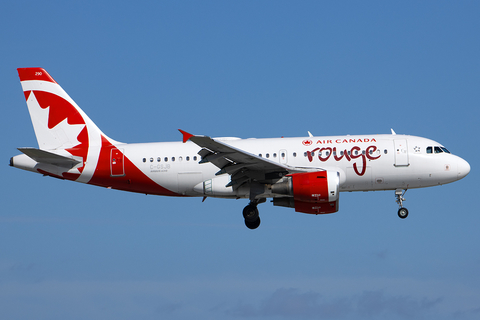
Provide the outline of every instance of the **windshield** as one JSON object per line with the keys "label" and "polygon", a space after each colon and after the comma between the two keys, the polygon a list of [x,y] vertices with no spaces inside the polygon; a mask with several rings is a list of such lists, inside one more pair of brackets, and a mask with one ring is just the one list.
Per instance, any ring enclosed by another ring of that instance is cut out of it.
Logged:
{"label": "windshield", "polygon": [[431,147],[433,146],[430,146],[426,148],[426,152],[427,154],[436,153],[434,154],[442,153],[446,153],[450,154],[450,153],[445,147],[437,146]]}

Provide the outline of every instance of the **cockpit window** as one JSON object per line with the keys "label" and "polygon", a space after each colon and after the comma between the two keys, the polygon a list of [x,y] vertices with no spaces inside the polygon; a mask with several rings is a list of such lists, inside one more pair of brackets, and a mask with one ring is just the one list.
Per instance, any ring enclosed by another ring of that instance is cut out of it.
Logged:
{"label": "cockpit window", "polygon": [[451,152],[446,149],[448,148],[438,146],[434,146],[436,147],[427,147],[427,153],[432,153],[432,148],[435,152],[436,153],[449,153]]}
{"label": "cockpit window", "polygon": [[428,154],[430,154],[434,152],[435,154],[442,153],[446,153],[450,154],[450,153],[445,147],[437,146],[430,146],[426,148],[427,155]]}

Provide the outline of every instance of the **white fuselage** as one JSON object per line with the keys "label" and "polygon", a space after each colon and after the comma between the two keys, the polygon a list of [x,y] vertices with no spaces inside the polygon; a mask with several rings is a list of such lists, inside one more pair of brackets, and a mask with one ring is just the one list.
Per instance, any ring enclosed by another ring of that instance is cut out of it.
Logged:
{"label": "white fuselage", "polygon": [[[340,172],[340,191],[357,191],[388,190],[427,187],[449,183],[463,178],[469,171],[469,164],[459,157],[449,153],[427,153],[427,147],[440,147],[440,143],[424,138],[405,135],[360,135],[356,136],[345,136],[298,138],[250,139],[226,138],[215,139],[248,152],[291,167],[311,168],[311,170],[332,170]],[[176,193],[188,196],[197,196],[204,195],[193,189],[200,183],[210,179],[217,179],[220,184],[226,185],[229,180],[228,175],[214,176],[220,170],[210,163],[199,164],[200,157],[196,153],[201,149],[192,142],[163,142],[158,143],[120,144],[115,147],[123,149],[125,155],[146,175],[160,185]],[[217,196],[248,197],[248,190],[239,190],[235,193],[231,187]],[[368,158],[365,151],[371,146],[375,146],[369,150],[377,149]],[[315,149],[310,158],[307,153]]]}

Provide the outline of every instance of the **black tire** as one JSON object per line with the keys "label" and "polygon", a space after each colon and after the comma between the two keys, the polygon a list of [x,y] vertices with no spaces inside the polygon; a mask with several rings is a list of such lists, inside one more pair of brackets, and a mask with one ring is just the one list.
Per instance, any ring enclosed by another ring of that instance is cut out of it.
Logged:
{"label": "black tire", "polygon": [[403,219],[407,218],[408,214],[408,210],[405,208],[400,208],[398,211],[398,216],[402,219]]}
{"label": "black tire", "polygon": [[259,212],[256,206],[252,205],[247,205],[243,210],[243,216],[245,220],[245,221],[254,222],[259,218]]}
{"label": "black tire", "polygon": [[258,218],[254,221],[249,221],[245,220],[245,224],[247,227],[248,228],[253,230],[254,229],[258,228],[261,222],[260,219],[260,217],[256,217]]}

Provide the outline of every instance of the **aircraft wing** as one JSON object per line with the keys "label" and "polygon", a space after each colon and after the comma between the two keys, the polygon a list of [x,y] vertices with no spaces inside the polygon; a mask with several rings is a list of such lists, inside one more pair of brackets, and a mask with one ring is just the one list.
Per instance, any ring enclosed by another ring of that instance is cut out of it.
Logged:
{"label": "aircraft wing", "polygon": [[196,144],[202,148],[198,153],[201,157],[200,163],[212,163],[220,169],[215,175],[227,173],[231,175],[231,181],[227,186],[237,187],[249,180],[254,180],[260,182],[276,181],[292,171],[304,171],[302,170],[292,170],[293,168],[258,156],[240,149],[236,148],[225,143],[211,138],[207,136],[193,135],[182,130],[178,130],[183,134],[183,141],[185,142],[189,140]]}

